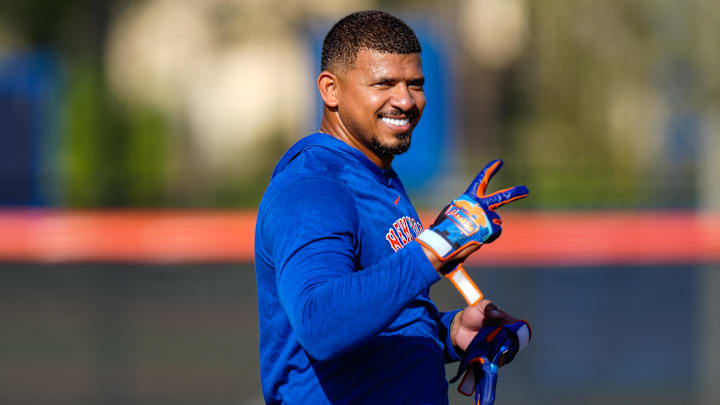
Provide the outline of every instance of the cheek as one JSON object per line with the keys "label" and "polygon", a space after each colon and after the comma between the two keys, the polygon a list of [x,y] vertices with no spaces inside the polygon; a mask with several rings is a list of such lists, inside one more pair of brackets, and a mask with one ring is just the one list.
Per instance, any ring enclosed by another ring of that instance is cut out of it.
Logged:
{"label": "cheek", "polygon": [[369,92],[364,95],[364,99],[363,104],[367,114],[375,116],[382,108],[385,103],[385,99],[382,94],[378,94],[377,92]]}
{"label": "cheek", "polygon": [[382,104],[382,98],[375,92],[355,88],[349,91],[348,91],[343,94],[343,99],[348,111],[357,116],[363,116],[374,115]]}
{"label": "cheek", "polygon": [[426,104],[426,100],[425,95],[424,93],[420,93],[415,96],[415,99],[416,105],[421,114],[424,109]]}

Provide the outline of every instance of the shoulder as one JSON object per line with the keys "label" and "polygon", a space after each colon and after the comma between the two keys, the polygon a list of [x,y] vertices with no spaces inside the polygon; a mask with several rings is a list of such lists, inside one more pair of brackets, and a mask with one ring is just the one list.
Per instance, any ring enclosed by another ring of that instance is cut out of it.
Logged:
{"label": "shoulder", "polygon": [[291,176],[283,175],[274,178],[267,190],[259,206],[256,227],[256,241],[269,251],[285,251],[287,247],[306,243],[311,240],[328,237],[332,235],[355,235],[359,228],[359,214],[354,196],[345,185],[333,178],[317,174],[305,174]]}
{"label": "shoulder", "polygon": [[289,172],[281,174],[272,180],[266,192],[266,197],[273,198],[280,197],[284,199],[292,199],[297,203],[304,201],[319,203],[328,199],[335,199],[338,201],[346,201],[354,200],[353,194],[349,187],[338,177],[332,175],[331,171],[320,171],[313,173],[304,172],[298,173],[293,173]]}
{"label": "shoulder", "polygon": [[329,171],[332,174],[339,175],[343,167],[343,163],[347,164],[349,156],[346,150],[347,146],[340,141],[326,134],[321,133],[317,133],[305,137],[299,140],[285,152],[276,165],[272,175],[273,178],[284,172],[297,173],[308,172],[313,173]]}
{"label": "shoulder", "polygon": [[305,138],[294,145],[285,153],[278,163],[260,204],[258,215],[258,226],[262,222],[264,217],[288,216],[301,219],[320,214],[324,218],[341,217],[345,221],[357,222],[357,211],[355,197],[346,180],[347,172],[355,169],[351,157],[337,147],[338,141],[324,134],[316,134]]}
{"label": "shoulder", "polygon": [[315,172],[301,171],[286,171],[273,178],[264,195],[258,211],[258,225],[267,217],[274,218],[279,217],[301,221],[323,219],[327,220],[334,218],[354,227],[357,223],[357,211],[355,197],[351,190],[330,170],[324,170]]}
{"label": "shoulder", "polygon": [[315,145],[309,145],[297,153],[290,161],[286,162],[282,170],[276,170],[265,193],[285,193],[291,191],[305,195],[312,195],[317,192],[344,195],[353,195],[343,180],[344,171],[347,169],[348,165],[343,156],[329,149]]}
{"label": "shoulder", "polygon": [[287,161],[284,165],[281,170],[276,169],[272,179],[271,183],[279,178],[296,177],[316,177],[320,176],[331,181],[335,180],[341,182],[344,171],[351,162],[340,152],[317,145],[308,145],[293,155],[291,160]]}
{"label": "shoulder", "polygon": [[276,166],[266,192],[266,196],[291,193],[312,198],[318,198],[324,195],[332,195],[342,199],[353,195],[345,180],[347,171],[352,171],[354,166],[351,158],[343,150],[336,149],[338,141],[325,134],[315,134],[301,140],[290,148],[282,157]]}

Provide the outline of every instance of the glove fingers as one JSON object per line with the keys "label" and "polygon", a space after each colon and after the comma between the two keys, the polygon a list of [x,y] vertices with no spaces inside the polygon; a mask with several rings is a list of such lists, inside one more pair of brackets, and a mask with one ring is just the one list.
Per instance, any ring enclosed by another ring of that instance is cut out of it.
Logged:
{"label": "glove fingers", "polygon": [[527,197],[529,195],[529,191],[527,187],[523,185],[500,190],[484,197],[484,201],[487,203],[489,210],[494,210],[515,200]]}
{"label": "glove fingers", "polygon": [[487,164],[478,174],[467,189],[465,193],[476,198],[480,198],[484,196],[486,189],[491,178],[499,171],[503,164],[502,160],[496,159]]}

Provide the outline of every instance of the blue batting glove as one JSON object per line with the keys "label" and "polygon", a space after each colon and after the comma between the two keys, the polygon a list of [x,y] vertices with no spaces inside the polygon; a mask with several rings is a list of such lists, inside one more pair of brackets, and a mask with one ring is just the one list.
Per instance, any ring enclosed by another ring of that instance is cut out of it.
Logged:
{"label": "blue batting glove", "polygon": [[519,351],[526,347],[531,338],[531,330],[528,323],[524,321],[514,323],[497,327],[484,327],[478,332],[465,351],[456,375],[449,383],[455,382],[463,375],[462,380],[458,386],[458,391],[463,394],[469,396],[475,393],[475,403],[479,405],[492,405],[494,401],[499,368],[511,362]]}
{"label": "blue batting glove", "polygon": [[[463,249],[472,245],[479,245],[492,242],[501,234],[501,220],[495,210],[504,205],[521,198],[528,196],[529,190],[524,186],[516,186],[485,195],[486,189],[490,180],[502,167],[503,161],[498,159],[491,162],[479,173],[464,193],[448,205],[437,218],[434,224],[423,232],[416,238],[422,245],[430,250],[442,261],[446,261]],[[443,266],[442,273],[447,273],[456,266]]]}

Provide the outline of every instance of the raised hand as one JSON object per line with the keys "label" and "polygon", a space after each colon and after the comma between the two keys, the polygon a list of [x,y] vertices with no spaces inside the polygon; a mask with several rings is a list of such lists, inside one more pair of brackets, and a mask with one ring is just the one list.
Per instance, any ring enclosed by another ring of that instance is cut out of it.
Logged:
{"label": "raised hand", "polygon": [[[465,192],[445,207],[431,227],[422,232],[417,238],[418,242],[428,249],[443,262],[450,260],[467,247],[480,245],[492,242],[500,236],[502,222],[495,210],[504,205],[521,198],[528,196],[529,192],[526,186],[516,186],[485,195],[489,182],[502,166],[502,160],[497,159],[491,162],[480,171]],[[447,273],[454,269],[454,266],[443,266],[440,272]]]}

